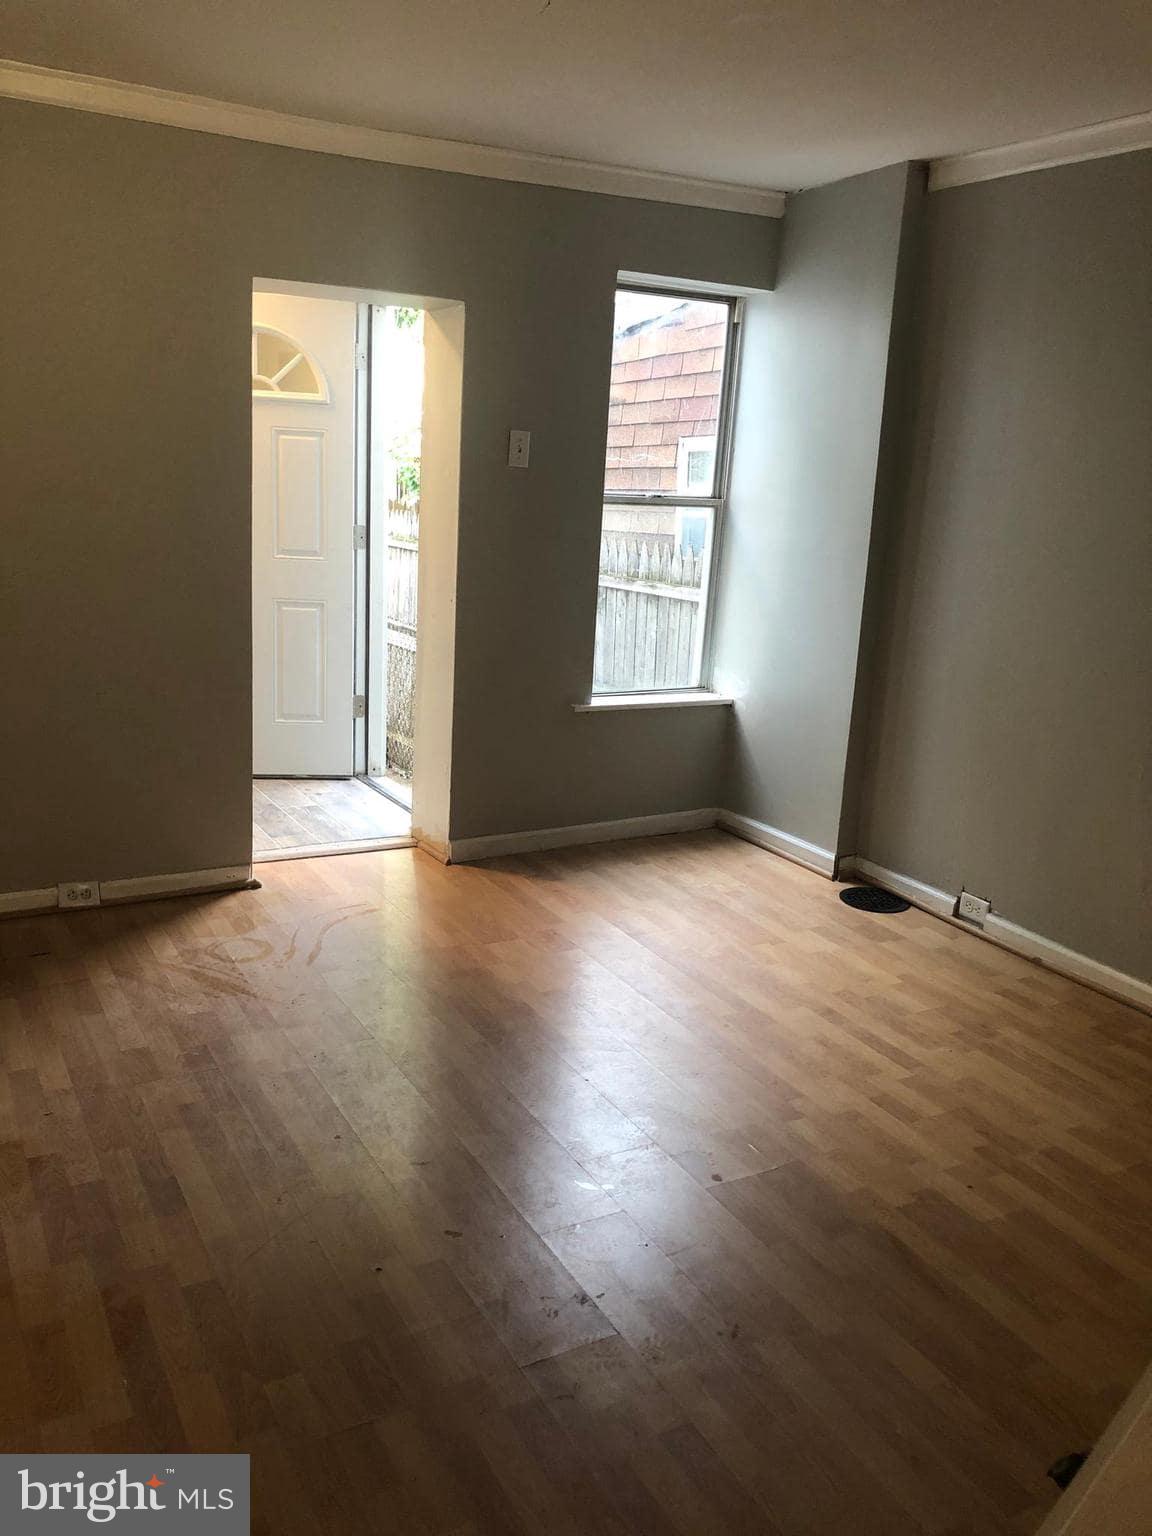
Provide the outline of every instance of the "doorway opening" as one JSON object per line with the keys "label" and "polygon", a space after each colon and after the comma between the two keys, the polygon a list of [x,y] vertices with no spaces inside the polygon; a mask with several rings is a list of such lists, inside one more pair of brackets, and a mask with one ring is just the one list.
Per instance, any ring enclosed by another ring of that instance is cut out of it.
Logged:
{"label": "doorway opening", "polygon": [[252,311],[253,550],[253,861],[411,845],[415,744],[422,415],[424,387],[424,311],[419,300],[275,283],[256,283]]}
{"label": "doorway opening", "polygon": [[366,745],[368,782],[411,812],[415,741],[415,710],[424,362],[424,310],[410,305],[395,305],[371,307],[371,344],[369,356],[369,408],[372,451],[370,511],[371,531],[370,590],[377,594],[375,627],[370,624]]}

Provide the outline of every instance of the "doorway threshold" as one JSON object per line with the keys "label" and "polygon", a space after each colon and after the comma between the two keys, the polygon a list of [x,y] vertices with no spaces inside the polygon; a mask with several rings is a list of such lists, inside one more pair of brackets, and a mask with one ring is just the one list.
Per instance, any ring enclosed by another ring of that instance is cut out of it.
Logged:
{"label": "doorway threshold", "polygon": [[397,837],[281,848],[253,852],[252,864],[344,855],[416,847],[416,840],[410,836]]}

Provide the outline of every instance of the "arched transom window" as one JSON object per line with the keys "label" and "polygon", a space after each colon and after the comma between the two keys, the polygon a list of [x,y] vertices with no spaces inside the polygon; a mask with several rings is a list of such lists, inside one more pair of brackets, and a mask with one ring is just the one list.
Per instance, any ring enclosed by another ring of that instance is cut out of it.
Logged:
{"label": "arched transom window", "polygon": [[326,401],[329,397],[322,370],[290,336],[267,327],[254,326],[252,333],[252,391],[254,396],[315,401]]}

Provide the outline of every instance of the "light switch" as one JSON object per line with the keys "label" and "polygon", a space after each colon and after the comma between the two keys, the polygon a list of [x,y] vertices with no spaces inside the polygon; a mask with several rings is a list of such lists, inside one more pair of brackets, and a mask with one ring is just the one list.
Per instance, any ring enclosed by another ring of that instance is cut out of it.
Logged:
{"label": "light switch", "polygon": [[526,430],[514,430],[509,432],[508,465],[512,467],[528,467],[529,462],[530,444],[531,433]]}

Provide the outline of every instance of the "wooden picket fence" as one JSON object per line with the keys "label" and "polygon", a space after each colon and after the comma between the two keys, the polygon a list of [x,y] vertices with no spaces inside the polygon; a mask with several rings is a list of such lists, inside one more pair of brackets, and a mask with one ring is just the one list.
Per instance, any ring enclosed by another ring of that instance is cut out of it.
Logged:
{"label": "wooden picket fence", "polygon": [[704,557],[688,549],[675,548],[670,541],[604,533],[601,540],[593,690],[604,693],[694,686],[693,666],[701,605]]}
{"label": "wooden picket fence", "polygon": [[413,754],[419,524],[419,506],[408,502],[391,501],[388,514],[386,667],[387,671],[386,714],[386,770],[394,779],[411,780]]}
{"label": "wooden picket fence", "polygon": [[[677,549],[667,540],[606,533],[601,539],[593,688],[603,692],[688,687],[694,685],[693,668],[702,592],[704,557],[688,549]],[[413,714],[416,644],[419,508],[396,500],[389,504],[387,570],[387,647],[386,770],[392,777],[411,779],[413,755]]]}

